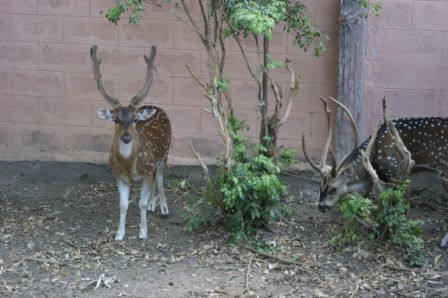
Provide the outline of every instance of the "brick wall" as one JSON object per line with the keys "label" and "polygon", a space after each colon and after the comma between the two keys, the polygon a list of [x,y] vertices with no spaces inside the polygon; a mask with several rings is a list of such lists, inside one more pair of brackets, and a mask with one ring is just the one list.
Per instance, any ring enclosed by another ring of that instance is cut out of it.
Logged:
{"label": "brick wall", "polygon": [[[192,142],[204,156],[213,158],[221,150],[212,118],[201,108],[208,105],[185,70],[183,64],[189,64],[194,72],[202,78],[207,77],[205,54],[195,35],[181,23],[163,12],[148,5],[143,23],[137,26],[128,24],[124,20],[117,28],[106,22],[99,12],[114,1],[107,0],[0,0],[0,160],[64,160],[106,162],[111,140],[112,126],[96,119],[96,108],[107,105],[97,92],[92,76],[89,49],[92,44],[98,44],[103,63],[104,82],[109,92],[125,101],[140,89],[145,70],[142,57],[153,43],[158,46],[157,66],[158,74],[147,102],[156,104],[166,109],[172,119],[174,138],[171,150],[171,163],[187,163],[193,161],[187,145]],[[386,94],[391,116],[448,115],[448,67],[448,2],[419,0],[383,0],[382,16],[370,18],[366,81],[366,128],[363,134],[369,134],[380,118],[379,100]],[[330,37],[327,53],[318,59],[290,45],[290,37],[284,34],[275,35],[271,50],[279,58],[287,57],[292,59],[294,67],[302,73],[302,87],[289,121],[281,131],[281,142],[300,151],[299,139],[302,133],[306,135],[312,151],[321,147],[326,131],[325,122],[317,95],[336,95],[338,9],[336,0],[306,0],[312,22]],[[248,121],[252,128],[247,134],[254,138],[258,135],[256,97],[256,89],[245,68],[235,44],[229,39],[227,75],[231,80],[231,89],[237,113]],[[289,76],[283,71],[274,75],[286,86]],[[254,44],[246,43],[250,59],[255,59]],[[197,9],[192,9],[198,19]]]}
{"label": "brick wall", "polygon": [[[190,65],[194,73],[203,78],[207,78],[206,54],[195,35],[180,22],[156,8],[147,4],[143,23],[136,26],[123,21],[119,26],[110,25],[98,11],[112,4],[112,0],[0,0],[0,160],[60,160],[106,162],[111,142],[112,124],[97,120],[96,109],[108,105],[99,95],[92,76],[89,49],[94,43],[99,46],[99,54],[103,59],[102,68],[104,84],[109,92],[124,101],[131,98],[141,87],[145,72],[142,55],[149,52],[149,47],[154,44],[158,46],[156,64],[158,72],[147,102],[159,105],[167,111],[172,121],[174,138],[171,149],[171,163],[187,163],[193,160],[188,147],[191,142],[203,155],[213,158],[218,154],[220,147],[213,119],[202,109],[207,103],[185,70],[184,64]],[[310,16],[315,24],[332,38],[327,45],[329,51],[319,60],[291,45],[290,37],[285,34],[275,35],[271,51],[279,58],[289,57],[293,61],[292,66],[302,73],[302,88],[293,110],[290,121],[281,132],[281,142],[299,149],[299,138],[303,132],[307,135],[311,149],[320,147],[325,133],[321,108],[316,95],[336,95],[337,39],[337,0],[307,0]],[[247,135],[254,138],[258,136],[256,91],[235,44],[229,40],[226,75],[230,78],[233,98],[237,114],[246,119],[252,128]],[[287,73],[279,72],[274,75],[286,87],[289,79]],[[246,43],[250,59],[255,60],[254,44]],[[199,19],[198,10],[193,6],[194,15]]]}
{"label": "brick wall", "polygon": [[398,117],[403,116],[448,116],[448,19],[448,2],[443,0],[436,1],[414,0],[382,0],[383,14],[380,18],[372,18],[370,23],[366,78],[366,95],[367,125],[365,133],[370,133],[381,117],[380,101],[383,96],[387,96],[389,104],[390,115]]}

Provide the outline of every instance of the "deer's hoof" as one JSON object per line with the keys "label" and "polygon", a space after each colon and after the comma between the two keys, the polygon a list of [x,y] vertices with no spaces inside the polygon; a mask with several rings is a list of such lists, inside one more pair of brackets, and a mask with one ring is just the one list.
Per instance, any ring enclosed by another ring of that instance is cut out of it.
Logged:
{"label": "deer's hoof", "polygon": [[147,237],[147,231],[140,231],[139,238],[141,240],[145,240]]}
{"label": "deer's hoof", "polygon": [[162,218],[164,219],[168,219],[169,215],[167,214],[162,214]]}

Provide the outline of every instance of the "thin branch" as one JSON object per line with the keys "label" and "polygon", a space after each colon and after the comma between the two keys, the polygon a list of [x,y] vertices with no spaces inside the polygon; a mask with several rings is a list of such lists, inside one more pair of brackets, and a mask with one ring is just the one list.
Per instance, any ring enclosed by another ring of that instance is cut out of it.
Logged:
{"label": "thin branch", "polygon": [[249,284],[249,277],[251,265],[252,263],[253,255],[251,255],[247,266],[246,271],[244,286],[244,291],[247,291]]}
{"label": "thin branch", "polygon": [[261,83],[259,78],[253,71],[248,60],[245,52],[237,35],[235,34],[233,34],[233,36],[238,45],[239,48],[242,54],[244,60],[249,71],[251,75],[258,85],[259,86],[261,86]]}
{"label": "thin branch", "polygon": [[291,75],[291,82],[290,89],[286,102],[286,109],[284,114],[282,118],[280,119],[279,124],[280,126],[284,124],[287,120],[290,114],[292,109],[292,105],[293,101],[292,100],[298,93],[300,89],[300,75],[289,66],[289,61],[286,61],[286,67],[290,73]]}
{"label": "thin branch", "polygon": [[161,9],[165,12],[173,16],[182,22],[197,34],[203,43],[206,39],[203,33],[199,31],[196,25],[192,23],[191,23],[187,20],[178,16],[178,15],[166,8],[155,0],[149,0],[152,5],[156,6]]}
{"label": "thin branch", "polygon": [[[242,248],[264,257],[270,258],[279,261],[280,263],[292,265],[303,266],[303,264],[290,259],[284,258],[285,257],[276,256],[266,253],[261,252],[254,249],[250,247],[246,246],[242,246]],[[300,268],[300,270],[310,273],[307,269],[303,268]]]}
{"label": "thin branch", "polygon": [[203,177],[206,181],[208,183],[210,182],[209,171],[207,166],[202,160],[200,155],[198,151],[196,150],[195,149],[192,144],[189,144],[190,149],[195,156],[198,162],[201,166],[203,171]]}
{"label": "thin branch", "polygon": [[[207,15],[206,14],[202,0],[198,0],[198,1],[200,8],[202,17],[204,22],[207,23],[208,23]],[[208,35],[207,30],[205,33],[206,37]]]}

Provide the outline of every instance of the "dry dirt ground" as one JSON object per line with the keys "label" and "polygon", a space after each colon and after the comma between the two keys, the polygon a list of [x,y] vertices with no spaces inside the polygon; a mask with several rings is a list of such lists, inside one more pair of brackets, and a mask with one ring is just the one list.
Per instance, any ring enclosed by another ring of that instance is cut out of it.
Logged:
{"label": "dry dirt ground", "polygon": [[198,185],[199,175],[197,168],[171,168],[167,174],[167,192],[171,217],[164,221],[158,212],[149,216],[149,238],[145,241],[138,240],[138,191],[134,191],[128,214],[126,239],[118,245],[113,240],[118,218],[118,206],[117,191],[107,167],[87,164],[22,162],[18,163],[0,163],[0,296],[41,297],[240,297],[388,297],[393,296],[426,297],[448,296],[448,251],[441,250],[438,245],[444,230],[448,230],[448,204],[424,203],[432,197],[424,196],[411,212],[413,217],[425,220],[424,233],[427,262],[423,268],[416,269],[406,267],[399,252],[391,247],[374,244],[364,244],[337,252],[329,243],[329,239],[341,226],[338,210],[322,215],[316,210],[317,196],[317,184],[309,173],[300,173],[300,177],[285,177],[292,194],[287,203],[296,211],[290,223],[280,223],[268,231],[259,231],[263,238],[285,258],[297,260],[297,264],[284,264],[278,259],[267,258],[239,246],[228,244],[224,233],[218,226],[192,235],[185,232],[181,217],[187,199],[192,196],[192,189],[175,189],[175,181],[188,180],[194,185]]}

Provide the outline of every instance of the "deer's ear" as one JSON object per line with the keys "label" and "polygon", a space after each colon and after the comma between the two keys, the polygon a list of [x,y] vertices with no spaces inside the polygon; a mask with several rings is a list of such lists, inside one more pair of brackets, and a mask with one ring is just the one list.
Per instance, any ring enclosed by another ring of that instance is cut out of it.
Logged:
{"label": "deer's ear", "polygon": [[101,108],[97,109],[97,115],[103,120],[109,121],[113,121],[113,115],[111,111],[109,109],[105,108]]}
{"label": "deer's ear", "polygon": [[140,121],[145,121],[152,117],[156,112],[156,109],[143,109],[138,111],[138,115],[137,120]]}

